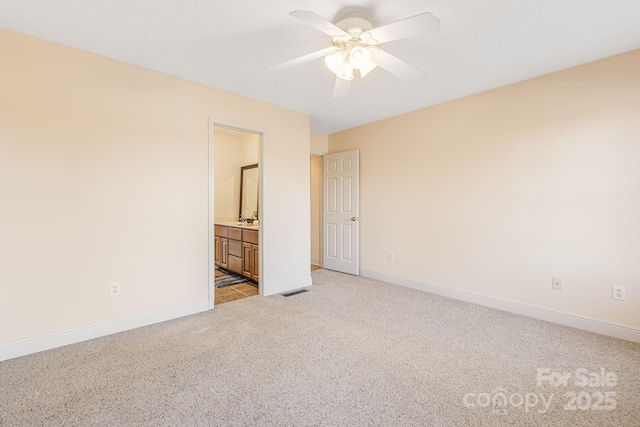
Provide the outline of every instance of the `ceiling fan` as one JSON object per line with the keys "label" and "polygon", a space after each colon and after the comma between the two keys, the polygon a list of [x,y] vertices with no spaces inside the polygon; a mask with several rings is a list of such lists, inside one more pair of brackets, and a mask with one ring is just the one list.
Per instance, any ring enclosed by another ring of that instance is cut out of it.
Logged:
{"label": "ceiling fan", "polygon": [[348,95],[351,82],[354,78],[354,70],[358,71],[362,79],[378,66],[396,76],[410,83],[420,83],[427,74],[377,47],[379,44],[416,36],[428,31],[438,31],[440,27],[440,21],[430,13],[426,12],[376,28],[359,13],[354,12],[347,14],[335,24],[331,23],[314,12],[305,10],[295,10],[290,15],[332,37],[333,45],[329,47],[285,62],[271,67],[269,71],[278,71],[324,57],[327,67],[337,76],[333,96],[337,98]]}

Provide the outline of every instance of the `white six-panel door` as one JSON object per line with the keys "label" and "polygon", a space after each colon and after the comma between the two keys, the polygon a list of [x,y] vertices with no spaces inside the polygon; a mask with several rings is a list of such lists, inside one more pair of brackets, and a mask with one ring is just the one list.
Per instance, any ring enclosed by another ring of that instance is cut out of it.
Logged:
{"label": "white six-panel door", "polygon": [[338,271],[355,275],[359,275],[359,154],[358,150],[332,154],[323,156],[323,255],[322,264],[323,268]]}

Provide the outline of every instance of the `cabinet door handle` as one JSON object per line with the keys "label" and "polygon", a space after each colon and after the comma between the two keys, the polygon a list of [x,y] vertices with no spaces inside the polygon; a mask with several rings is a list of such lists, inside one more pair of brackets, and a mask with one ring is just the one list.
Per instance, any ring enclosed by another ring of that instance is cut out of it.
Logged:
{"label": "cabinet door handle", "polygon": [[359,217],[355,217],[355,216],[351,218],[351,221],[359,221]]}

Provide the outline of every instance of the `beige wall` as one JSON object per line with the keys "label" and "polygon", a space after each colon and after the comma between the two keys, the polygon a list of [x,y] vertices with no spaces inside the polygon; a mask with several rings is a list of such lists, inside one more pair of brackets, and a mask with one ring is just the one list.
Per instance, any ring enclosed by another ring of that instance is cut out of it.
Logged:
{"label": "beige wall", "polygon": [[311,132],[310,141],[311,153],[315,155],[323,155],[327,153],[329,148],[329,135],[316,132]]}
{"label": "beige wall", "polygon": [[216,221],[237,221],[239,215],[241,167],[258,163],[260,136],[256,134],[247,133],[243,135],[230,135],[224,132],[215,131],[214,150],[214,193],[215,199],[214,208]]}
{"label": "beige wall", "polygon": [[[0,29],[0,200],[0,326],[0,344],[145,313],[208,299],[208,121],[210,116],[267,130],[267,149],[264,155],[267,181],[264,200],[263,283],[269,294],[310,284],[309,261],[310,255],[309,202],[296,202],[296,195],[308,193],[310,136],[309,116],[131,65]],[[108,296],[108,283],[121,281],[121,296]]]}
{"label": "beige wall", "polygon": [[321,230],[322,226],[321,222],[322,200],[322,164],[323,158],[320,156],[310,156],[311,182],[311,187],[310,192],[311,196],[311,263],[317,265],[321,265]]}
{"label": "beige wall", "polygon": [[217,221],[231,221],[238,217],[239,204],[240,178],[240,166],[244,155],[242,142],[239,138],[221,133],[215,131],[214,138],[214,216]]}
{"label": "beige wall", "polygon": [[321,265],[321,241],[322,243],[321,232],[322,186],[322,155],[328,153],[329,147],[329,135],[317,132],[311,132],[310,140],[311,152],[311,190],[310,194],[311,200],[311,263],[317,265]]}
{"label": "beige wall", "polygon": [[[361,163],[361,267],[365,270],[409,278],[640,328],[640,100],[640,50],[329,136],[330,152],[360,149]],[[627,286],[627,302],[612,301],[612,284]],[[564,291],[555,291],[551,286],[552,275],[563,279]],[[387,250],[396,253],[393,263],[386,260]]]}

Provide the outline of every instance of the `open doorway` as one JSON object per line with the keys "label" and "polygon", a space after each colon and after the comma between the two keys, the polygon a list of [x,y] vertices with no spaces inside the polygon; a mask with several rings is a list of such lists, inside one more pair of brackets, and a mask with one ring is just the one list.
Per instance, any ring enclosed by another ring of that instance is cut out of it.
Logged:
{"label": "open doorway", "polygon": [[310,206],[311,216],[310,220],[311,224],[311,270],[313,271],[322,268],[322,169],[323,157],[320,155],[312,155],[310,157]]}
{"label": "open doorway", "polygon": [[217,305],[260,294],[260,267],[261,253],[260,248],[261,222],[260,212],[262,188],[261,179],[261,164],[262,134],[257,132],[226,125],[214,123],[210,162],[212,162],[212,229],[210,257],[210,283],[210,301]]}

